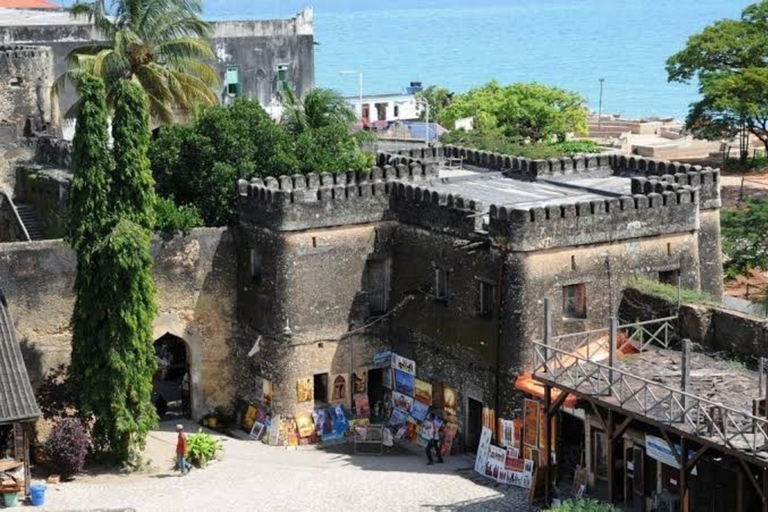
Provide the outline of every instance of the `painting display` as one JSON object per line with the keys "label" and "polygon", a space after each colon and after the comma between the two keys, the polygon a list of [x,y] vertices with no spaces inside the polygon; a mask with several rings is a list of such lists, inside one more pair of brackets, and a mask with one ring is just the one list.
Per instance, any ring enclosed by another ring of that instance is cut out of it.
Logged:
{"label": "painting display", "polygon": [[415,379],[415,383],[414,388],[415,388],[414,397],[416,400],[425,404],[428,406],[432,406],[432,385],[429,383],[421,380]]}
{"label": "painting display", "polygon": [[315,428],[311,416],[307,413],[299,414],[296,418],[297,427],[299,436],[303,438],[310,437],[315,433]]}
{"label": "painting display", "polygon": [[408,414],[400,409],[394,408],[391,414],[389,423],[394,426],[398,425],[402,425],[406,423],[408,416]]}
{"label": "painting display", "polygon": [[399,409],[409,414],[412,412],[413,404],[413,398],[403,394],[395,391],[392,394],[393,403],[394,407]]}
{"label": "painting display", "polygon": [[255,440],[261,440],[263,436],[267,433],[266,425],[257,421],[254,421],[251,429],[248,436]]}
{"label": "painting display", "polygon": [[483,427],[482,430],[479,443],[477,448],[477,452],[474,469],[478,473],[485,475],[486,473],[486,464],[489,453],[489,449],[491,445],[492,431],[486,427]]}
{"label": "painting display", "polygon": [[539,408],[538,402],[534,400],[525,399],[524,403],[523,424],[523,445],[529,447],[534,448],[538,448],[538,430]]}
{"label": "painting display", "polygon": [[256,377],[255,382],[255,400],[267,409],[271,408],[273,389],[272,382],[260,377]]}
{"label": "painting display", "polygon": [[446,456],[450,453],[452,446],[453,441],[458,431],[458,424],[450,422],[446,422],[443,432],[443,439],[442,443],[440,447],[440,451],[442,456]]}
{"label": "painting display", "polygon": [[357,416],[359,418],[370,418],[370,409],[369,398],[367,394],[358,394],[353,397]]}
{"label": "painting display", "polygon": [[374,354],[373,359],[373,363],[375,367],[390,367],[392,363],[392,359],[393,353],[389,350],[383,350],[385,351],[380,351]]}
{"label": "painting display", "polygon": [[396,354],[392,354],[392,367],[396,370],[400,370],[415,376],[416,372],[416,366],[415,361],[405,358]]}
{"label": "painting display", "polygon": [[414,400],[411,414],[415,419],[419,421],[423,421],[427,416],[429,409],[428,405],[418,400]]}
{"label": "painting display", "polygon": [[516,442],[514,425],[514,421],[512,420],[499,419],[499,445],[506,447],[516,447]]}
{"label": "painting display", "polygon": [[442,389],[443,399],[443,408],[446,419],[456,420],[458,412],[458,394],[456,390],[450,387],[444,385]]}
{"label": "painting display", "polygon": [[402,370],[394,369],[394,390],[410,397],[414,396],[414,390],[415,376]]}
{"label": "painting display", "polygon": [[249,404],[246,409],[245,413],[243,416],[242,427],[246,432],[250,432],[256,419],[257,415],[257,406],[254,404]]}
{"label": "painting display", "polygon": [[356,372],[352,374],[352,383],[353,391],[352,389],[353,396],[357,394],[366,393],[367,391],[367,373],[364,369]]}
{"label": "painting display", "polygon": [[297,402],[301,403],[311,401],[314,399],[313,377],[305,377],[297,380]]}

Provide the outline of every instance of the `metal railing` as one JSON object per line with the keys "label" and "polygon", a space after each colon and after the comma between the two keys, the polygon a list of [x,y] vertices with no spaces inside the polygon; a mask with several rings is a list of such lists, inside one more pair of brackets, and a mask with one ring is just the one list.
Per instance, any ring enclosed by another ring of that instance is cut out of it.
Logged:
{"label": "metal railing", "polygon": [[[577,335],[565,335],[543,341],[534,341],[534,378],[567,391],[582,394],[648,417],[660,423],[678,428],[732,449],[768,455],[768,420],[745,411],[736,409],[677,388],[641,377],[619,367],[609,345],[608,350],[611,355],[607,364],[591,360],[590,356],[555,346],[558,341],[572,339]],[[653,344],[668,349],[675,341],[674,317],[620,326],[615,329],[630,332],[628,340],[637,350],[643,351]]]}

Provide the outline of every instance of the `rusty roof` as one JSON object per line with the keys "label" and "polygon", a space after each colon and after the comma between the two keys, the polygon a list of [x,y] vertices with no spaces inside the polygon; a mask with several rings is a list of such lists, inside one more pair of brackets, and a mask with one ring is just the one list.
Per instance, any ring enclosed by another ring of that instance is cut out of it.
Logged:
{"label": "rusty roof", "polygon": [[35,399],[16,334],[7,305],[5,298],[0,291],[0,424],[34,419],[40,416],[41,414]]}

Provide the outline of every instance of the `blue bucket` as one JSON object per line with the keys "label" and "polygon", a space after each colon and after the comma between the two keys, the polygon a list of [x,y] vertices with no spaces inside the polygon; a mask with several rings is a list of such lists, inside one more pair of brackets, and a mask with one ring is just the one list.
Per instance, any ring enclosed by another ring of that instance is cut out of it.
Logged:
{"label": "blue bucket", "polygon": [[45,499],[46,485],[42,484],[34,484],[30,486],[30,501],[33,506],[41,506],[45,504]]}

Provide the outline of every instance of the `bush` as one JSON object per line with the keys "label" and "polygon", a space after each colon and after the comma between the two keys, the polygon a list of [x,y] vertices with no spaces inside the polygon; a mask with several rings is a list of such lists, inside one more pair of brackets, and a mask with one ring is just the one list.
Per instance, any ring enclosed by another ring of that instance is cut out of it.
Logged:
{"label": "bush", "polygon": [[72,387],[69,385],[68,376],[68,366],[65,364],[61,364],[46,373],[41,384],[38,389],[36,395],[38,404],[45,419],[64,418],[76,417],[79,416],[76,406],[76,402]]}
{"label": "bush", "polygon": [[185,235],[189,233],[192,228],[199,227],[204,224],[197,208],[192,205],[178,205],[171,199],[161,198],[157,198],[156,205],[156,231],[161,233],[170,234],[174,234],[180,232]]}
{"label": "bush", "polygon": [[43,447],[44,455],[52,470],[65,477],[80,473],[83,469],[87,455],[91,447],[90,439],[82,422],[73,418],[64,418],[57,422]]}
{"label": "bush", "polygon": [[564,501],[561,505],[556,508],[551,509],[546,512],[613,512],[617,510],[610,504],[601,502],[593,499],[586,498],[575,501],[571,500]]}
{"label": "bush", "polygon": [[216,455],[223,448],[221,442],[211,435],[203,432],[201,428],[196,434],[191,435],[188,439],[188,458],[199,467],[204,468]]}

